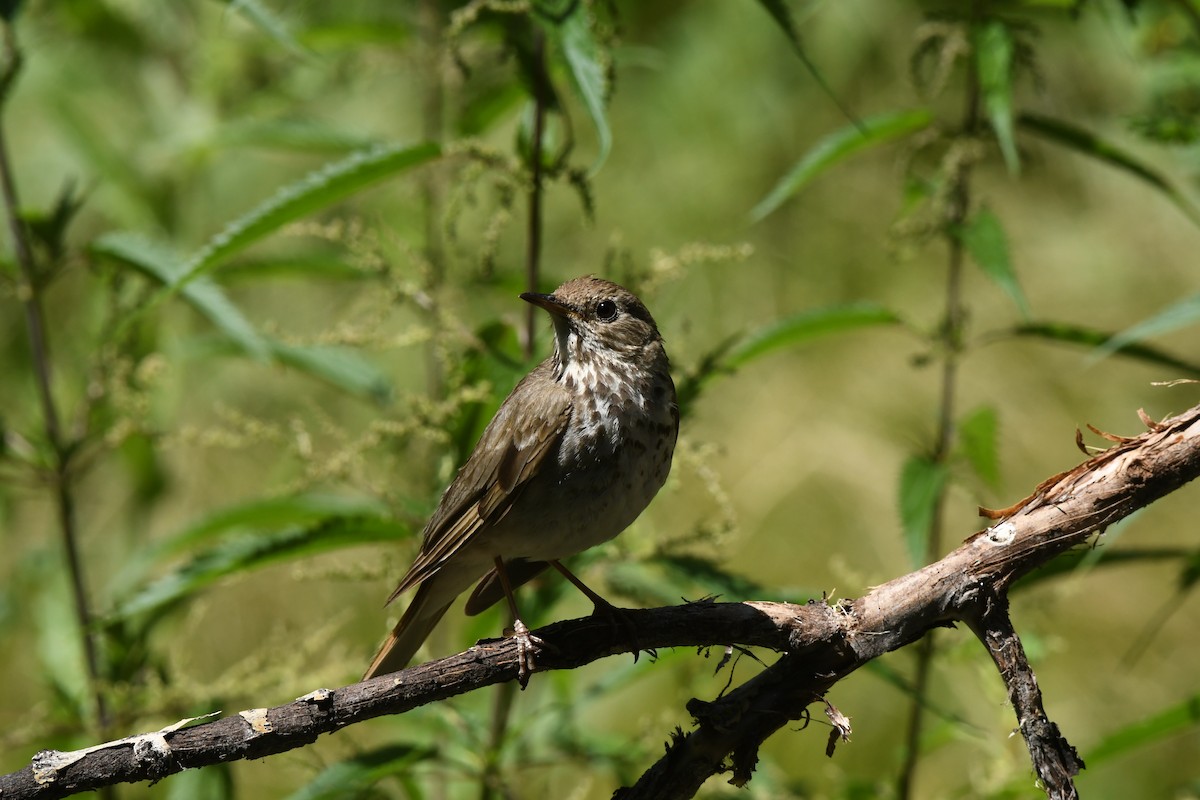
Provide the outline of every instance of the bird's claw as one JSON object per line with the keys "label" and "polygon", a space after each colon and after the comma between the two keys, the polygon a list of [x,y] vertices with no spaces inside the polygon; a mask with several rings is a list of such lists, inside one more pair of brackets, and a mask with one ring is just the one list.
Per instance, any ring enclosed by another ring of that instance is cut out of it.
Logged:
{"label": "bird's claw", "polygon": [[520,619],[515,619],[511,629],[506,629],[505,636],[515,640],[517,647],[518,669],[518,681],[523,691],[526,687],[531,673],[536,670],[535,655],[539,648],[552,648],[549,644],[539,637],[533,635]]}

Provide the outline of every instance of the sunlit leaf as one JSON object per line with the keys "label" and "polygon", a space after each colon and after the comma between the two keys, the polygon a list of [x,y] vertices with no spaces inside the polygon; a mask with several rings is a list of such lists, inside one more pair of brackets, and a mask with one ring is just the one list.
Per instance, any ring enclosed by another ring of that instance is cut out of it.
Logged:
{"label": "sunlit leaf", "polygon": [[1200,210],[1158,170],[1117,145],[1071,123],[1025,112],[1017,119],[1020,126],[1074,151],[1130,173],[1159,191],[1180,209],[1193,223],[1200,224]]}
{"label": "sunlit leaf", "polygon": [[736,368],[774,351],[806,342],[820,336],[882,325],[902,324],[902,319],[894,312],[884,307],[870,303],[856,303],[813,309],[770,323],[751,332],[732,345],[723,359],[724,367]]}
{"label": "sunlit leaf", "polygon": [[678,383],[678,398],[681,414],[685,414],[705,385],[716,376],[730,373],[736,368],[767,354],[783,348],[800,344],[823,335],[882,325],[903,324],[903,320],[892,311],[872,303],[853,303],[810,310],[769,323],[742,336],[727,339],[705,355],[696,369]]}
{"label": "sunlit leaf", "polygon": [[827,169],[863,150],[890,142],[926,128],[934,121],[932,115],[926,108],[881,115],[865,120],[858,126],[850,126],[825,137],[803,156],[750,213],[751,222],[757,222],[770,214],[807,184]]}
{"label": "sunlit leaf", "polygon": [[958,425],[958,434],[959,448],[976,474],[988,485],[994,488],[998,486],[1000,481],[997,439],[998,420],[995,409],[990,407],[982,407],[964,417]]}
{"label": "sunlit leaf", "polygon": [[188,259],[169,289],[175,291],[236,253],[294,220],[334,204],[378,181],[432,160],[441,154],[441,148],[435,143],[423,143],[415,146],[377,145],[330,164],[279,190],[270,198],[228,225]]}
{"label": "sunlit leaf", "polygon": [[139,590],[117,607],[110,618],[119,619],[166,610],[222,578],[243,574],[270,564],[360,544],[395,541],[410,534],[409,527],[396,521],[377,517],[355,518],[334,518],[311,526],[227,538],[197,554],[183,565]]}
{"label": "sunlit leaf", "polygon": [[1101,358],[1150,338],[1200,323],[1200,293],[1180,301],[1115,335],[1098,348],[1096,356]]}
{"label": "sunlit leaf", "polygon": [[271,352],[279,363],[295,368],[357,396],[368,398],[380,404],[388,403],[392,396],[392,384],[385,373],[354,350],[345,347],[321,345],[300,346],[277,342],[271,342]]}
{"label": "sunlit leaf", "polygon": [[[181,297],[228,337],[237,350],[261,361],[270,361],[299,370],[357,396],[383,403],[390,399],[392,387],[388,376],[353,350],[332,346],[299,346],[276,341],[260,334],[228,297],[220,286],[205,275],[180,287]],[[115,259],[166,285],[170,285],[181,266],[174,253],[165,245],[134,234],[115,232],[97,238],[92,247],[93,252]]]}
{"label": "sunlit leaf", "polygon": [[571,9],[565,18],[557,21],[549,28],[557,39],[570,72],[573,86],[581,99],[596,130],[599,152],[590,172],[594,175],[606,160],[611,149],[612,138],[607,116],[608,81],[602,48],[595,38],[588,3],[579,2],[571,4]]}
{"label": "sunlit leaf", "polygon": [[339,800],[350,797],[367,797],[364,793],[383,778],[408,772],[415,763],[431,759],[437,755],[437,750],[430,747],[411,744],[391,744],[327,766],[306,785],[287,796],[286,800]]}
{"label": "sunlit leaf", "polygon": [[304,525],[329,518],[383,518],[388,514],[386,505],[372,498],[312,492],[259,499],[220,509],[202,518],[192,525],[169,537],[154,549],[155,557],[167,557],[209,543],[214,539],[230,532],[248,529],[268,529]]}
{"label": "sunlit leaf", "polygon": [[[206,277],[199,277],[180,289],[180,293],[188,303],[241,348],[248,356],[265,361],[271,356],[271,344],[254,327],[225,294],[221,287]],[[181,263],[177,254],[167,245],[137,234],[117,231],[101,235],[91,244],[91,250],[125,264],[163,285],[172,285],[178,277]]]}
{"label": "sunlit leaf", "polygon": [[1001,150],[1006,166],[1011,174],[1018,174],[1020,167],[1014,132],[1012,98],[1014,43],[1008,26],[1000,20],[990,19],[973,29],[974,57],[983,104]]}
{"label": "sunlit leaf", "polygon": [[806,52],[801,41],[789,8],[784,0],[759,0],[759,3],[772,18],[791,44],[798,58],[826,96],[832,101],[842,114],[861,130],[862,124],[836,94]]}
{"label": "sunlit leaf", "polygon": [[166,800],[194,800],[199,797],[208,800],[223,800],[235,798],[237,795],[232,775],[232,769],[230,764],[223,763],[210,765],[202,769],[186,769],[165,779],[163,789],[166,795]]}
{"label": "sunlit leaf", "polygon": [[946,465],[936,463],[926,456],[913,456],[908,459],[901,472],[899,490],[899,508],[905,540],[913,566],[922,566],[927,558],[927,550],[937,505],[947,478]]}
{"label": "sunlit leaf", "polygon": [[[1032,323],[1014,328],[1009,333],[1014,336],[1031,337],[1053,342],[1071,344],[1099,348],[1109,343],[1113,337],[1112,332],[1061,323]],[[1200,364],[1185,361],[1156,348],[1134,343],[1126,343],[1112,349],[1112,353],[1148,363],[1167,367],[1194,377],[1200,377]]]}
{"label": "sunlit leaf", "polygon": [[1141,548],[1136,550],[1107,548],[1070,551],[1029,573],[1014,584],[1014,590],[1025,590],[1043,582],[1075,573],[1080,567],[1095,568],[1105,568],[1176,560],[1185,562],[1193,556],[1193,552],[1180,548]]}
{"label": "sunlit leaf", "polygon": [[230,9],[239,13],[254,25],[270,37],[295,55],[309,55],[309,51],[297,41],[290,31],[286,23],[273,11],[258,0],[224,0]]}
{"label": "sunlit leaf", "polygon": [[994,213],[985,208],[979,210],[961,229],[955,232],[975,262],[987,276],[1009,295],[1024,318],[1028,319],[1030,310],[1011,263],[1008,245],[1002,225]]}
{"label": "sunlit leaf", "polygon": [[1085,762],[1092,768],[1109,760],[1157,743],[1200,726],[1200,695],[1194,695],[1180,703],[1112,732],[1094,746],[1085,750]]}
{"label": "sunlit leaf", "polygon": [[343,130],[313,119],[276,119],[272,120],[246,120],[234,122],[219,129],[212,139],[212,144],[221,147],[261,147],[276,150],[288,150],[317,153],[343,153],[367,147],[371,144],[368,137]]}

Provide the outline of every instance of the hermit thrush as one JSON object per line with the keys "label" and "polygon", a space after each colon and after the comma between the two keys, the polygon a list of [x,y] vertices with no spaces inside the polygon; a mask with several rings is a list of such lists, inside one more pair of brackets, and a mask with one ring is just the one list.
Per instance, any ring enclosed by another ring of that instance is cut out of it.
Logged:
{"label": "hermit thrush", "polygon": [[552,564],[598,603],[603,603],[557,562],[615,537],[638,517],[668,476],[678,429],[678,407],[663,342],[650,312],[635,295],[616,284],[590,276],[567,281],[552,294],[523,293],[521,298],[550,312],[555,332],[554,352],[521,381],[502,404],[425,527],[419,555],[387,602],[416,587],[414,598],[367,670],[366,678],[404,668],[457,596],[479,581],[466,606],[467,614],[475,614],[505,597],[509,603],[519,647],[522,683],[532,665],[533,639],[519,619],[511,591]]}

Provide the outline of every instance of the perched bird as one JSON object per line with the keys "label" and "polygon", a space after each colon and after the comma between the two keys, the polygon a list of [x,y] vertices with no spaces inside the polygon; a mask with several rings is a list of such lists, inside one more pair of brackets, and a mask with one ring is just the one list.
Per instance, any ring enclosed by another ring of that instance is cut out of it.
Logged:
{"label": "perched bird", "polygon": [[502,404],[425,527],[419,555],[387,602],[415,587],[410,604],[366,672],[365,679],[404,668],[457,596],[478,581],[465,609],[471,615],[507,598],[519,647],[521,682],[527,679],[536,642],[519,618],[511,590],[553,565],[600,606],[605,603],[557,562],[615,537],[641,513],[667,479],[677,436],[679,415],[666,352],[654,319],[636,295],[611,282],[587,275],[564,283],[552,294],[523,293],[520,298],[548,311],[556,334],[553,353],[522,380]]}

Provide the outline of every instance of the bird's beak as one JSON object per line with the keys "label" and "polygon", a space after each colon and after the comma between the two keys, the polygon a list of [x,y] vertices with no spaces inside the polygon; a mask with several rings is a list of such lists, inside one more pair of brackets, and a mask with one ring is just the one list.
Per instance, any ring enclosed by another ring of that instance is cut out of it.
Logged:
{"label": "bird's beak", "polygon": [[557,317],[566,318],[576,315],[575,309],[571,306],[564,303],[552,294],[544,294],[525,292],[520,295],[521,299],[545,310]]}

